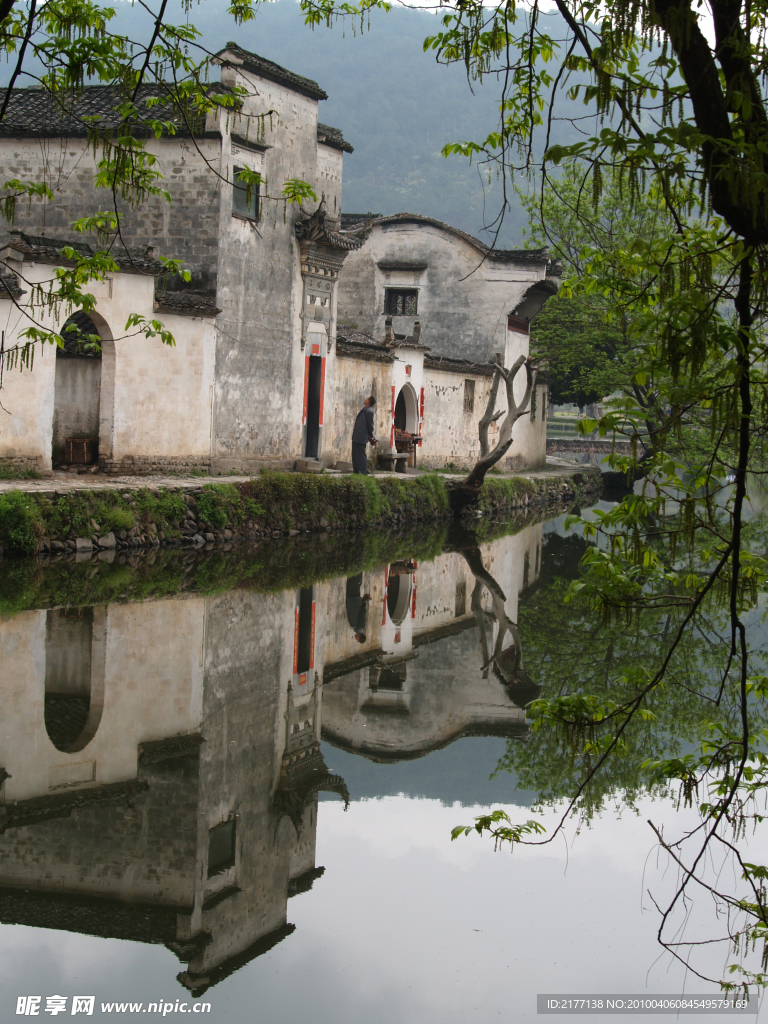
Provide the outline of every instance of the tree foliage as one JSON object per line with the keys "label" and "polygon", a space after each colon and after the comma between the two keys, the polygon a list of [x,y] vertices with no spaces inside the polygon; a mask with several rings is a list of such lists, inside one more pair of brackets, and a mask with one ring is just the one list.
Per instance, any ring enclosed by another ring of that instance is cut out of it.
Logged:
{"label": "tree foliage", "polygon": [[[686,900],[704,892],[722,913],[708,942],[721,941],[734,951],[731,980],[764,985],[768,979],[768,867],[746,861],[739,844],[746,828],[761,830],[768,774],[760,709],[768,690],[748,640],[747,623],[767,568],[763,551],[750,548],[745,530],[749,472],[763,467],[767,352],[765,334],[768,251],[768,5],[762,0],[711,0],[706,7],[691,0],[621,0],[609,6],[590,0],[555,0],[563,31],[541,16],[537,0],[520,10],[513,2],[484,5],[478,0],[447,0],[439,29],[423,43],[439,62],[464,64],[470,81],[498,76],[499,120],[480,138],[454,142],[443,152],[464,154],[497,175],[506,195],[495,224],[500,225],[518,180],[536,171],[542,191],[563,162],[580,160],[583,195],[591,198],[594,218],[607,187],[614,187],[630,218],[650,203],[667,213],[652,235],[637,234],[608,252],[594,243],[584,253],[584,277],[572,293],[587,296],[599,285],[626,314],[633,342],[632,383],[658,393],[650,487],[580,527],[596,542],[586,551],[584,577],[573,587],[609,620],[671,606],[675,624],[661,643],[646,651],[622,692],[608,702],[599,691],[565,694],[535,703],[536,725],[591,761],[585,778],[575,783],[568,809],[622,750],[631,727],[648,712],[648,701],[664,687],[681,686],[711,704],[707,738],[691,758],[660,758],[652,767],[657,780],[680,784],[684,799],[698,801],[702,824],[694,832],[658,841],[681,875],[676,893],[660,911],[659,938],[669,952],[696,971],[698,944],[684,941]],[[722,644],[725,657],[713,676],[694,667],[681,678],[674,667],[687,638],[715,608],[723,609]],[[694,468],[673,459],[668,441],[685,430],[693,412],[710,427],[710,454]],[[648,412],[637,394],[628,393],[600,421],[600,432],[628,431],[636,439],[648,428]],[[309,20],[332,20],[337,13],[361,17],[381,0],[336,6],[333,0],[303,0]],[[559,140],[554,100],[565,91],[571,102],[572,121],[583,132],[577,142]],[[703,875],[714,849],[733,861],[732,886],[721,871],[713,888]],[[535,139],[544,137],[544,159],[535,167]],[[748,958],[756,943],[764,952],[756,967]],[[613,458],[614,465],[630,469],[634,460]],[[512,831],[512,841],[536,841]]]}
{"label": "tree foliage", "polygon": [[[534,358],[546,359],[551,401],[589,405],[617,392],[634,399],[646,413],[647,434],[650,438],[663,421],[657,382],[651,375],[642,385],[635,379],[636,367],[653,341],[635,325],[633,307],[613,285],[625,253],[636,248],[639,239],[649,241],[669,230],[670,218],[664,202],[647,195],[630,207],[622,193],[620,176],[611,172],[604,183],[596,209],[591,188],[585,191],[590,169],[580,161],[568,161],[559,175],[546,178],[542,191],[521,197],[529,217],[529,236],[532,246],[547,245],[562,269],[562,286],[531,324],[531,344]],[[593,256],[598,253],[600,260],[593,272]]]}

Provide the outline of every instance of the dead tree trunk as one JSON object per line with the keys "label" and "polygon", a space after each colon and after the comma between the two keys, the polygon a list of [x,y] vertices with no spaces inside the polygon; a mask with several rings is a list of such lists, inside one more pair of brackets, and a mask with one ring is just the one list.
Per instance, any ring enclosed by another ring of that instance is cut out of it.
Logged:
{"label": "dead tree trunk", "polygon": [[[480,457],[466,478],[452,489],[451,498],[454,509],[458,510],[476,501],[478,492],[488,471],[505,456],[513,441],[512,432],[515,422],[530,411],[530,403],[536,379],[536,370],[529,359],[521,355],[508,371],[496,361],[494,375],[485,411],[478,425],[480,448]],[[516,402],[514,395],[514,382],[521,368],[525,368],[526,378],[525,392],[520,402]],[[488,433],[490,424],[505,416],[501,424],[498,439],[493,449],[489,447]],[[505,383],[507,406],[506,416],[503,410],[495,411],[501,380]]]}
{"label": "dead tree trunk", "polygon": [[[494,377],[485,412],[479,423],[480,457],[468,476],[463,482],[464,486],[479,489],[488,470],[505,456],[512,444],[512,432],[515,422],[524,415],[529,413],[530,402],[536,378],[536,372],[530,360],[521,355],[508,371],[496,362]],[[489,426],[503,415],[503,411],[494,412],[500,383],[503,378],[506,387],[507,409],[506,415],[501,425],[497,442],[493,449],[489,450],[488,433]],[[516,403],[514,396],[514,382],[519,370],[524,367],[526,374],[526,387],[521,403]]]}

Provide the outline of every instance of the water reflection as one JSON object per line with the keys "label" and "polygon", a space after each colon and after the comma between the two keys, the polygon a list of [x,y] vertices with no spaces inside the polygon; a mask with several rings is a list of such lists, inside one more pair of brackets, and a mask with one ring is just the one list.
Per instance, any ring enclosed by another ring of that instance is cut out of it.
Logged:
{"label": "water reflection", "polygon": [[537,692],[524,667],[523,641],[518,632],[518,595],[540,572],[542,529],[540,523],[481,546],[460,534],[434,561],[399,556],[364,572],[267,594],[238,586],[210,596],[188,591],[142,601],[117,600],[98,606],[30,608],[0,622],[0,652],[4,665],[14,664],[1,681],[6,728],[0,755],[0,921],[164,945],[185,965],[177,981],[196,997],[290,935],[288,900],[312,887],[325,870],[315,862],[319,794],[349,803],[347,784],[324,761],[320,739],[381,764],[421,757],[466,736],[525,737],[524,704]]}

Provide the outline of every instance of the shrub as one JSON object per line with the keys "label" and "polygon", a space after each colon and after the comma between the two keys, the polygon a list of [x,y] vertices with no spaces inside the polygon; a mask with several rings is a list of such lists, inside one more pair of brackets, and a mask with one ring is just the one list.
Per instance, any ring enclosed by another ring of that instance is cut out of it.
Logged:
{"label": "shrub", "polygon": [[19,552],[32,553],[36,551],[42,531],[42,527],[38,507],[33,495],[16,490],[0,495],[0,545]]}
{"label": "shrub", "polygon": [[130,530],[134,525],[135,519],[133,511],[128,508],[112,507],[110,508],[105,508],[100,513],[98,519],[102,528],[108,531]]}

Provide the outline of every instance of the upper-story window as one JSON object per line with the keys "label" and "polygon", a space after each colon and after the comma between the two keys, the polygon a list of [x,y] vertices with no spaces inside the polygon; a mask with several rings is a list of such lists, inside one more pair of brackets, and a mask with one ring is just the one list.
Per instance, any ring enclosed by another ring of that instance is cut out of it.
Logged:
{"label": "upper-story window", "polygon": [[387,288],[385,291],[385,314],[390,315],[417,315],[418,289],[399,289]]}
{"label": "upper-story window", "polygon": [[241,179],[240,175],[244,168],[236,166],[233,169],[233,203],[232,210],[233,214],[255,221],[259,220],[260,184],[251,184]]}

